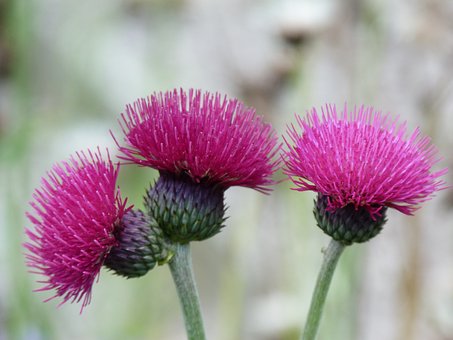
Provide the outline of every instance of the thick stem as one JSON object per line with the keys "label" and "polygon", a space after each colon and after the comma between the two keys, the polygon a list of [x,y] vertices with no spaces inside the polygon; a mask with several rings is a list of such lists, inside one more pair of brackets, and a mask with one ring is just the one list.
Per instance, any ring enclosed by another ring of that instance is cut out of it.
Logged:
{"label": "thick stem", "polygon": [[170,269],[178,294],[184,317],[188,340],[204,340],[205,336],[203,323],[200,306],[198,293],[193,273],[190,249],[189,243],[185,244],[176,243],[174,247],[174,255],[169,263]]}
{"label": "thick stem", "polygon": [[300,340],[315,340],[323,310],[324,305],[329,288],[338,260],[342,253],[345,247],[345,245],[333,239],[332,239],[327,249],[325,250],[323,263],[320,270],[313,295],[304,331]]}

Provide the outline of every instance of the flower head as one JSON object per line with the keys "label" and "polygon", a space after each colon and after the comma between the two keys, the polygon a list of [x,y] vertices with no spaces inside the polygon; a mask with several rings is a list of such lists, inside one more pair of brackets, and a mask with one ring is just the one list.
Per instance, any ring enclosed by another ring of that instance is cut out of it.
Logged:
{"label": "flower head", "polygon": [[185,173],[195,182],[206,182],[227,188],[231,186],[246,186],[263,191],[270,190],[266,187],[274,182],[270,179],[278,164],[278,160],[273,160],[278,151],[276,135],[271,126],[263,122],[262,118],[256,115],[253,109],[246,108],[236,99],[228,99],[218,94],[190,90],[187,94],[183,89],[164,93],[156,93],[145,99],[139,99],[132,105],[128,105],[122,117],[122,128],[127,146],[119,147],[125,160],[162,171],[177,174]]}
{"label": "flower head", "polygon": [[432,171],[432,167],[439,161],[436,148],[430,143],[430,138],[422,136],[419,128],[406,137],[406,123],[399,124],[397,119],[392,120],[389,115],[385,115],[363,106],[348,113],[346,105],[341,114],[337,114],[336,106],[326,105],[320,117],[314,108],[305,119],[297,118],[301,133],[293,125],[289,129],[288,151],[285,152],[286,172],[294,182],[299,191],[313,190],[326,197],[328,210],[332,212],[351,204],[357,209],[366,208],[372,216],[377,216],[384,207],[394,208],[406,214],[412,214],[421,202],[430,199],[433,193],[443,188],[446,184],[440,178],[448,170]]}
{"label": "flower head", "polygon": [[36,273],[47,277],[39,291],[56,289],[56,294],[50,298],[62,297],[63,303],[69,300],[76,302],[82,301],[82,309],[90,302],[92,285],[98,276],[105,259],[112,247],[117,244],[113,231],[121,222],[123,215],[130,208],[126,208],[126,201],[121,199],[116,183],[118,172],[118,166],[113,165],[111,159],[103,160],[100,150],[99,152],[78,153],[68,161],[56,164],[42,181],[42,185],[33,195],[34,201],[30,203],[34,211],[26,214],[35,229],[25,229],[30,241],[23,245],[30,251],[26,254],[28,266]]}

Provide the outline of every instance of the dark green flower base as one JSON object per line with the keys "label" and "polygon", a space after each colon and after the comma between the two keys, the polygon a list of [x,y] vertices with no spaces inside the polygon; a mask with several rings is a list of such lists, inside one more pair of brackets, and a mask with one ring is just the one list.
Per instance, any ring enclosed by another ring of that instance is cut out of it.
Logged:
{"label": "dark green flower base", "polygon": [[382,207],[379,213],[374,216],[374,219],[366,208],[362,207],[356,209],[354,205],[350,204],[342,208],[332,211],[327,211],[328,201],[327,196],[319,194],[315,202],[314,215],[318,225],[323,231],[334,239],[346,245],[365,242],[374,237],[381,231],[386,221],[386,207]]}
{"label": "dark green flower base", "polygon": [[219,232],[223,226],[225,209],[224,202],[224,189],[217,186],[206,183],[196,183],[186,174],[181,174],[177,175],[164,172],[161,172],[160,176],[154,186],[150,188],[144,200],[150,215],[154,217],[160,227],[171,241],[181,243],[186,243],[192,241],[200,241],[211,237]]}
{"label": "dark green flower base", "polygon": [[115,236],[118,241],[118,245],[112,248],[104,263],[105,266],[113,271],[117,274],[128,278],[139,277],[145,275],[150,270],[154,268],[157,263],[161,264],[167,262],[171,257],[172,253],[168,249],[166,241],[162,231],[157,225],[156,221],[148,217],[141,211],[130,210],[124,216],[119,226],[115,231]]}

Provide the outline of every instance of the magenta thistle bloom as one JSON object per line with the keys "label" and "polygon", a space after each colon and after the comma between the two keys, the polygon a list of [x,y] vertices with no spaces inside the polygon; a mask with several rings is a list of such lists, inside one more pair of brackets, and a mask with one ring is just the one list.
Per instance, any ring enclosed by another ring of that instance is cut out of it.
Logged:
{"label": "magenta thistle bloom", "polygon": [[182,243],[210,238],[220,231],[225,220],[224,191],[232,186],[241,186],[253,188],[263,192],[271,190],[267,187],[275,182],[270,178],[279,165],[279,160],[274,158],[281,146],[277,144],[277,137],[271,125],[264,123],[261,117],[256,115],[254,109],[245,108],[237,99],[229,99],[218,94],[191,90],[187,93],[181,89],[163,93],[156,93],[145,99],[139,99],[132,105],[127,105],[121,124],[127,146],[119,146],[123,159],[127,161],[159,170],[160,176],[156,183],[148,190],[145,200],[149,215],[153,218],[171,241]]}
{"label": "magenta thistle bloom", "polygon": [[46,281],[38,281],[45,285],[37,291],[56,290],[56,294],[48,300],[60,296],[63,303],[69,300],[77,302],[82,301],[82,309],[90,302],[92,285],[98,276],[105,259],[111,248],[117,244],[114,234],[114,229],[120,222],[126,211],[126,200],[122,200],[116,184],[118,172],[118,166],[113,165],[111,159],[103,160],[99,149],[97,153],[78,153],[68,161],[55,165],[42,181],[42,185],[33,195],[34,201],[30,203],[35,212],[26,214],[34,226],[34,230],[27,228],[26,233],[31,240],[23,245],[30,251],[26,255],[28,265],[34,273],[46,276]]}
{"label": "magenta thistle bloom", "polygon": [[126,113],[122,115],[122,127],[127,145],[119,148],[124,155],[122,159],[144,166],[148,166],[158,170],[179,175],[184,172],[195,182],[217,184],[225,188],[232,186],[241,186],[254,188],[263,191],[269,190],[267,186],[273,184],[271,176],[278,166],[278,160],[272,160],[278,151],[276,135],[271,126],[263,122],[262,118],[256,115],[254,109],[246,108],[236,99],[228,99],[217,94],[191,90],[187,93],[181,89],[170,92],[153,94],[146,99],[139,99],[132,105],[126,106]]}
{"label": "magenta thistle bloom", "polygon": [[305,119],[297,118],[301,133],[292,125],[287,132],[290,138],[287,144],[289,150],[285,152],[286,172],[300,191],[313,190],[327,198],[327,209],[331,211],[351,205],[357,209],[366,208],[372,216],[378,215],[383,207],[394,208],[406,214],[412,214],[420,203],[431,198],[433,193],[445,187],[445,182],[439,178],[448,170],[432,171],[432,167],[439,161],[436,148],[430,143],[430,138],[422,136],[419,128],[406,137],[406,123],[399,124],[397,119],[392,120],[389,116],[374,111],[372,107],[355,109],[348,114],[346,106],[341,114],[337,114],[335,106],[326,105],[320,117],[314,108]]}

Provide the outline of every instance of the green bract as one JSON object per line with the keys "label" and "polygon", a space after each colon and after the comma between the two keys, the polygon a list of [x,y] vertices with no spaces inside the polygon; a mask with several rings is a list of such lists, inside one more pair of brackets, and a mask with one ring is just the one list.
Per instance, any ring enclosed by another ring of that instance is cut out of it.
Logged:
{"label": "green bract", "polygon": [[184,174],[177,175],[164,172],[161,172],[160,176],[154,186],[150,188],[145,199],[145,203],[150,215],[154,217],[160,227],[168,238],[173,242],[186,243],[192,241],[200,241],[211,237],[219,232],[223,226],[225,209],[224,202],[224,189],[216,185],[200,183],[196,183],[188,176]]}
{"label": "green bract", "polygon": [[162,264],[167,262],[172,257],[172,252],[170,251],[162,231],[158,226],[155,220],[145,215],[143,212],[130,210],[126,214],[115,232],[118,245],[113,247],[106,259],[104,265],[119,275],[129,278],[144,276],[148,271],[154,268],[157,263]]}
{"label": "green bract", "polygon": [[314,215],[318,225],[323,231],[334,239],[346,245],[357,243],[365,242],[377,235],[382,229],[386,221],[385,215],[387,208],[383,206],[380,211],[372,216],[367,208],[361,207],[355,208],[354,204],[349,204],[342,208],[339,208],[334,211],[329,211],[328,206],[328,197],[318,193],[318,197],[315,202]]}

